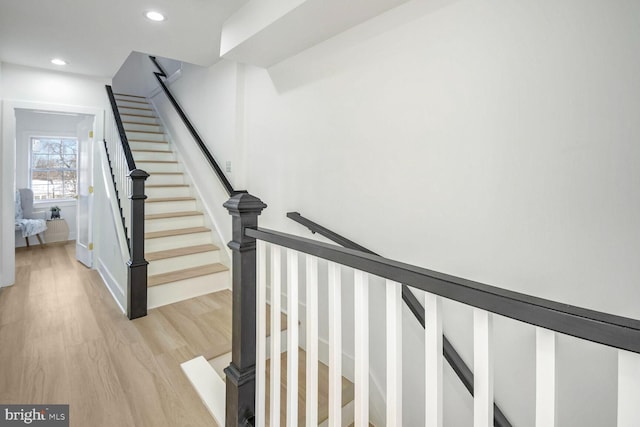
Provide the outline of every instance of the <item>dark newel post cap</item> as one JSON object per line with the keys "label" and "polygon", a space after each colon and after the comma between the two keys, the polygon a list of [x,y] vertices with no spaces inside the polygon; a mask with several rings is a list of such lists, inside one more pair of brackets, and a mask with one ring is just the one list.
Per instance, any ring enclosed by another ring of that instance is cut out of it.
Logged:
{"label": "dark newel post cap", "polygon": [[268,206],[258,198],[248,193],[240,193],[235,195],[222,205],[229,211],[229,213],[234,216],[241,216],[248,213],[255,213],[258,215]]}
{"label": "dark newel post cap", "polygon": [[149,176],[149,175],[146,171],[139,169],[135,169],[130,172],[128,176],[132,179],[142,179],[146,180]]}

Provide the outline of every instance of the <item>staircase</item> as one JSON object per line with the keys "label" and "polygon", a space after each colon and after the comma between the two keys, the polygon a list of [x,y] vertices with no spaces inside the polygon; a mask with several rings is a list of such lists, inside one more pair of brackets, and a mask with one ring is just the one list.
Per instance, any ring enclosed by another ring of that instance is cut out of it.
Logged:
{"label": "staircase", "polygon": [[178,160],[152,108],[145,98],[133,95],[115,94],[116,101],[137,168],[144,170],[149,174],[145,187],[147,198],[145,202],[145,258],[148,262],[148,309],[228,288],[230,281],[224,253],[214,243],[213,230],[203,212],[202,206],[184,173],[184,167]]}
{"label": "staircase", "polygon": [[[224,370],[231,362],[231,347],[230,342],[225,352],[219,347],[215,353],[196,358],[182,364],[182,368],[214,418],[220,425],[224,425],[226,377]],[[318,399],[317,403],[318,423],[320,427],[328,426],[329,408],[329,369],[326,364],[318,362]],[[280,404],[280,421],[283,426],[286,419],[286,411],[287,375],[287,354],[286,350],[287,334],[287,318],[285,314],[281,314],[281,352],[280,387],[281,391]],[[299,347],[298,392],[298,425],[306,425],[305,410],[307,402],[305,385],[306,373],[306,352]],[[354,384],[343,376],[342,383],[342,426],[353,425]],[[270,401],[270,359],[266,361],[266,426],[270,425],[269,405]],[[270,304],[266,305],[267,338],[267,354],[269,354],[270,340]],[[221,320],[231,334],[231,318]],[[231,299],[229,295],[224,301],[231,305]]]}

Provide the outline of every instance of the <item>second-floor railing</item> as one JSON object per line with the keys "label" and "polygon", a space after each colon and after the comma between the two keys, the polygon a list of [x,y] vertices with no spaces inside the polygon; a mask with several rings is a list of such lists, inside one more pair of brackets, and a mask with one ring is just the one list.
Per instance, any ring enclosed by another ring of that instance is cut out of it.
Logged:
{"label": "second-floor railing", "polygon": [[147,267],[148,263],[145,259],[144,248],[144,219],[145,181],[149,176],[147,172],[137,168],[119,112],[116,98],[111,87],[107,85],[106,90],[111,109],[107,110],[106,137],[104,141],[114,186],[118,201],[121,218],[127,239],[129,252],[127,287],[127,314],[130,319],[146,316],[147,311]]}
{"label": "second-floor railing", "polygon": [[[288,212],[287,217],[300,224],[306,227],[313,233],[317,233],[330,240],[346,248],[352,249],[373,255],[379,256],[372,251],[345,237],[329,229],[306,218],[297,212]],[[451,343],[443,333],[442,341],[443,351],[444,357],[472,397],[474,394],[474,378],[473,373]],[[414,316],[424,329],[426,329],[426,320],[427,314],[424,308],[409,286],[402,284],[401,289],[402,299]],[[512,425],[497,404],[494,403],[494,425],[497,427],[509,427]]]}
{"label": "second-floor railing", "polygon": [[[536,370],[535,423],[537,427],[552,427],[556,425],[556,341],[559,333],[618,349],[618,394],[617,417],[607,425],[630,426],[640,425],[640,330],[640,321],[560,303],[491,286],[358,251],[258,227],[257,218],[266,205],[248,193],[233,196],[225,205],[233,217],[233,318],[232,361],[227,370],[227,426],[266,425],[267,367],[267,282],[271,288],[270,346],[269,425],[296,426],[303,417],[307,426],[318,425],[318,325],[319,321],[318,296],[320,291],[327,292],[328,304],[328,425],[337,426],[342,423],[342,351],[344,327],[341,316],[343,311],[342,288],[349,285],[354,296],[353,306],[345,309],[354,313],[354,426],[369,426],[370,351],[386,352],[385,426],[404,426],[402,415],[402,380],[405,369],[415,369],[402,365],[402,283],[425,298],[425,395],[424,406],[426,425],[438,427],[443,426],[443,371],[442,306],[444,300],[456,301],[473,309],[474,427],[494,426],[493,370],[493,318],[496,314],[536,327]],[[386,335],[384,348],[371,349],[369,319],[384,314],[370,311],[370,282],[374,277],[384,281],[386,290]],[[282,356],[280,348],[280,293],[286,285],[284,303],[287,312],[286,365],[282,365],[286,373],[280,373]],[[300,362],[297,356],[300,344],[306,347],[305,401],[304,414],[299,413],[298,375]],[[305,341],[299,340],[298,321],[298,297],[305,292]],[[320,261],[327,265],[327,278],[318,274]],[[353,272],[353,283],[343,282],[343,272]],[[286,378],[285,395],[281,396],[281,387],[276,378]],[[305,265],[305,278],[299,277],[299,265]],[[281,401],[286,408],[286,415],[280,420]]]}

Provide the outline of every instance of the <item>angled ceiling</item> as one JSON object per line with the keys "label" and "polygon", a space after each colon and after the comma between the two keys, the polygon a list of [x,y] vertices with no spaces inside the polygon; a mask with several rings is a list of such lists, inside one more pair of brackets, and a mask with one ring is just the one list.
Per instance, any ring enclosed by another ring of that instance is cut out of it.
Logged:
{"label": "angled ceiling", "polygon": [[[101,77],[112,77],[133,50],[206,66],[219,60],[220,38],[222,24],[230,15],[244,4],[247,0],[106,0],[98,1],[76,0],[0,0],[0,61],[40,68],[45,68]],[[166,21],[160,23],[148,21],[143,14],[150,10],[158,10],[166,16]],[[63,67],[53,65],[50,61],[55,57],[64,58],[69,63]]]}

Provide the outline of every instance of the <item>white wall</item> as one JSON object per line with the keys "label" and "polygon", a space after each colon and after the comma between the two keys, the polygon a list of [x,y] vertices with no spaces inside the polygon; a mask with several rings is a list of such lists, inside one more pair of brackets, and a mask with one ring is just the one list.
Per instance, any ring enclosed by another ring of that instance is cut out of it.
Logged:
{"label": "white wall", "polygon": [[0,215],[0,223],[2,227],[2,249],[0,254],[2,265],[0,285],[7,286],[15,282],[15,263],[14,252],[15,238],[13,224],[14,209],[13,204],[15,186],[14,182],[16,154],[15,146],[16,138],[15,108],[47,110],[61,112],[72,112],[94,114],[102,112],[107,104],[104,85],[109,83],[108,80],[26,67],[3,63],[2,68],[1,81],[2,89],[2,158],[2,179],[0,191],[1,206]]}
{"label": "white wall", "polygon": [[[258,196],[269,206],[260,218],[261,226],[306,234],[305,230],[284,218],[292,209],[386,256],[469,279],[590,308],[640,318],[639,264],[640,172],[640,88],[637,77],[640,73],[640,3],[633,1],[572,0],[528,2],[452,0],[414,0],[265,70],[223,61],[209,69],[184,68],[182,78],[171,86],[221,162],[233,160],[232,182]],[[559,387],[558,425],[600,426],[615,418],[615,360],[611,351],[561,338],[558,345]],[[496,319],[496,399],[515,426],[533,426],[533,330],[501,318]],[[447,303],[444,330],[468,363],[472,356],[470,310]],[[446,425],[469,425],[470,399],[451,376],[445,385],[448,402]],[[421,369],[406,376],[405,425],[422,425]],[[405,358],[420,357],[419,329],[409,317],[404,324],[413,354],[405,350]],[[371,336],[375,349],[384,337]]]}
{"label": "white wall", "polygon": [[[242,107],[243,78],[237,78],[238,74],[242,74],[243,66],[232,62],[222,61],[208,69],[187,64],[183,65],[182,74],[189,77],[179,79],[171,85],[172,91],[199,134],[206,136],[204,139],[211,153],[237,190],[244,189],[243,126],[242,116],[237,113]],[[231,217],[222,205],[228,198],[224,188],[167,98],[162,91],[153,97],[152,101],[164,124],[185,165],[190,165],[184,171],[189,175],[214,223],[224,245],[231,240]],[[227,161],[231,166],[231,172],[227,172]]]}

